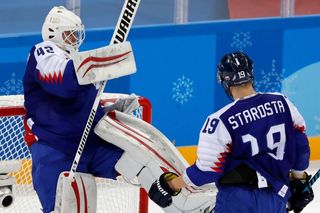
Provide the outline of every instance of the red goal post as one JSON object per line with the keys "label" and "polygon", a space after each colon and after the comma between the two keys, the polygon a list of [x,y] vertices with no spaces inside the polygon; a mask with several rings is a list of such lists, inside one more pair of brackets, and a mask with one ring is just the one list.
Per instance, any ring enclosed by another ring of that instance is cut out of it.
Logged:
{"label": "red goal post", "polygon": [[[23,95],[11,95],[7,96],[0,96],[0,160],[19,160],[22,165],[19,171],[9,174],[16,178],[17,184],[13,187],[14,199],[13,203],[9,208],[0,209],[1,212],[6,213],[20,212],[29,213],[41,213],[41,206],[37,196],[32,186],[31,169],[32,159],[27,146],[23,139],[24,130],[23,125],[23,118],[25,111],[23,104],[24,100]],[[98,213],[129,213],[131,212],[148,213],[148,194],[138,185],[129,184],[120,177],[117,181],[100,178],[96,178],[98,191]],[[151,124],[152,116],[152,109],[150,101],[146,98],[138,96],[140,107],[132,113],[133,115]],[[130,96],[126,94],[104,93],[102,96],[101,103],[109,102],[113,102],[118,98],[124,98]]]}

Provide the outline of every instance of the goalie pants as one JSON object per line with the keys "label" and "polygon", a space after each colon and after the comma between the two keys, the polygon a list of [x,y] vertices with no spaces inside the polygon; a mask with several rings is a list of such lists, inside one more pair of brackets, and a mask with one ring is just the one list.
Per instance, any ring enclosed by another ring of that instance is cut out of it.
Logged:
{"label": "goalie pants", "polygon": [[[40,140],[29,147],[32,155],[32,172],[33,184],[41,203],[44,213],[49,213],[54,210],[57,181],[59,176],[62,171],[69,171],[71,167],[74,157],[51,147],[47,145],[42,141]],[[117,161],[121,156],[123,152],[123,150],[107,142],[102,142],[102,139],[96,138],[100,141],[94,149],[89,149],[89,151],[85,148],[80,160],[77,170],[79,172],[90,173],[97,177],[102,177],[115,179],[118,174],[114,168]]]}
{"label": "goalie pants", "polygon": [[215,213],[286,213],[286,205],[285,201],[280,198],[275,192],[268,188],[259,189],[245,186],[220,186],[219,189],[216,200],[216,204],[214,210]]}

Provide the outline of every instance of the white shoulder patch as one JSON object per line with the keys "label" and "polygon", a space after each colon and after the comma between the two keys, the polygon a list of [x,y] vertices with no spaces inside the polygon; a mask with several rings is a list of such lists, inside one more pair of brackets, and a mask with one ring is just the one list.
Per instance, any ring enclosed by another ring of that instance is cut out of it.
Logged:
{"label": "white shoulder patch", "polygon": [[216,113],[209,115],[201,130],[199,138],[197,154],[197,159],[196,164],[199,169],[203,171],[208,171],[221,172],[222,170],[224,159],[227,153],[231,151],[230,147],[232,146],[232,141],[231,136],[224,124],[219,118],[219,116],[235,103],[232,103],[223,108]]}
{"label": "white shoulder patch", "polygon": [[40,75],[40,79],[45,81],[59,83],[57,82],[61,80],[65,70],[67,64],[70,59],[68,59],[68,55],[62,50],[58,47],[52,42],[48,41],[46,41],[36,45],[36,48],[34,52],[34,55],[37,62],[37,67],[36,67],[39,71]]}

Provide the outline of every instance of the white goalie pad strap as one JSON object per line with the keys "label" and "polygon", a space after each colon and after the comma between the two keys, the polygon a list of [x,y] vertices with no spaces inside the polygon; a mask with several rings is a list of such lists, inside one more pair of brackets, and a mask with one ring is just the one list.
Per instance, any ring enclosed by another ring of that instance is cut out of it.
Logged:
{"label": "white goalie pad strap", "polygon": [[4,161],[0,161],[0,174],[6,174],[12,172],[17,172],[21,166],[21,162],[17,160],[2,160]]}
{"label": "white goalie pad strap", "polygon": [[62,172],[59,177],[58,181],[56,194],[55,209],[52,213],[95,213],[97,208],[97,192],[96,183],[94,178],[91,174],[81,173],[75,172],[73,178],[69,178],[69,172]]}
{"label": "white goalie pad strap", "polygon": [[74,53],[73,58],[74,66],[79,85],[85,85],[99,82],[117,78],[123,76],[129,75],[136,72],[136,66],[134,57],[132,49],[130,42],[123,42],[125,43],[114,44],[100,48],[88,51]]}
{"label": "white goalie pad strap", "polygon": [[[95,133],[105,140],[125,150],[122,162],[121,157],[116,167],[117,171],[122,174],[131,178],[137,174],[140,184],[148,191],[152,183],[164,172],[171,171],[181,176],[188,164],[177,149],[174,146],[162,133],[151,125],[141,120],[129,115],[117,111],[110,112],[101,119],[94,129]],[[177,196],[173,197],[173,205],[164,209],[167,212],[203,212],[203,210],[212,208],[215,199],[216,189],[212,184],[211,187],[204,188],[206,189],[189,187],[185,189]],[[132,171],[124,172],[127,170],[131,170],[132,167]]]}

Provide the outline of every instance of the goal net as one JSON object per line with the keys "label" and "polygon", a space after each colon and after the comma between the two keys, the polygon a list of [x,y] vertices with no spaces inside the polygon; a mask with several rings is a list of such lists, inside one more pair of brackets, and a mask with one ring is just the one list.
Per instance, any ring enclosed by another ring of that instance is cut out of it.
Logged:
{"label": "goal net", "polygon": [[[14,200],[12,205],[6,208],[0,208],[0,212],[5,213],[42,213],[40,202],[32,186],[31,167],[32,161],[30,153],[23,138],[24,131],[23,122],[23,117],[25,113],[23,106],[23,95],[14,95],[10,96],[0,96],[0,160],[18,160],[22,165],[18,172],[8,174],[16,179],[16,183],[13,187]],[[96,178],[98,192],[97,213],[143,213],[148,212],[148,197],[146,192],[137,184],[129,184],[120,177],[116,181],[110,179]],[[132,115],[151,123],[151,105],[147,98],[139,97],[140,107]],[[125,94],[118,94],[104,93],[102,97],[102,102],[114,102],[117,98],[129,96]]]}

